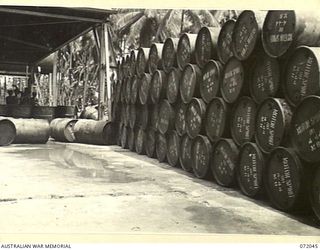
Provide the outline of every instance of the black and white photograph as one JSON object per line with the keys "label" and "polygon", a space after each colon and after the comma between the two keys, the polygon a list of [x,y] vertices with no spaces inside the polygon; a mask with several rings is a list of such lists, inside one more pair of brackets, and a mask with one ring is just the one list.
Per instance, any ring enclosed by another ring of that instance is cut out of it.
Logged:
{"label": "black and white photograph", "polygon": [[[62,5],[4,4],[0,3],[0,248],[73,248],[67,243],[123,242],[132,240],[142,242],[203,242],[235,243],[236,239],[257,242],[265,237],[274,237],[275,242],[295,243],[296,249],[309,248],[320,249],[320,3],[302,8],[283,4],[281,8],[253,8],[244,4],[222,8],[213,2],[207,8],[165,8],[158,2],[153,8],[151,1],[144,7],[140,4],[136,7],[102,3],[98,6],[87,1],[78,2],[76,6]],[[29,245],[28,235],[34,235],[31,242],[42,243],[37,247]],[[54,236],[50,242],[41,237]]]}

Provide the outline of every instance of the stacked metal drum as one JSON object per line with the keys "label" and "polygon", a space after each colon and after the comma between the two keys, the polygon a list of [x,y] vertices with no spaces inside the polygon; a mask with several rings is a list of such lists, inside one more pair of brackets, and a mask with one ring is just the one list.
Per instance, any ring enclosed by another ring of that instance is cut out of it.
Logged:
{"label": "stacked metal drum", "polygon": [[252,198],[268,197],[273,206],[283,211],[304,211],[312,208],[317,218],[320,218],[320,50],[320,17],[311,13],[292,11],[257,11],[245,10],[240,13],[237,19],[225,22],[222,27],[202,27],[197,34],[183,34],[178,38],[167,38],[163,44],[155,43],[149,48],[141,48],[133,51],[119,63],[118,80],[113,92],[113,117],[118,123],[120,128],[119,145],[141,154],[146,154],[150,157],[156,157],[161,163],[166,161],[173,167],[181,166],[184,170],[194,173],[196,178],[211,179],[221,186],[234,188],[239,187],[244,194]]}

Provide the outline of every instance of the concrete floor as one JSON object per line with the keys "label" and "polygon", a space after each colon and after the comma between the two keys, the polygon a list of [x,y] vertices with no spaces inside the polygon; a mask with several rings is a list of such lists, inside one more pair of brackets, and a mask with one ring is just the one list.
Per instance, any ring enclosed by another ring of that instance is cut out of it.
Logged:
{"label": "concrete floor", "polygon": [[50,142],[46,145],[14,145],[0,148],[0,234],[21,233],[103,233],[191,233],[281,235],[320,236],[319,225],[311,215],[294,216],[283,213],[271,208],[267,202],[249,199],[236,190],[223,188],[211,182],[197,179],[180,169],[173,168],[166,164],[159,164],[157,160],[135,154],[116,146],[95,146],[80,144],[67,144]]}

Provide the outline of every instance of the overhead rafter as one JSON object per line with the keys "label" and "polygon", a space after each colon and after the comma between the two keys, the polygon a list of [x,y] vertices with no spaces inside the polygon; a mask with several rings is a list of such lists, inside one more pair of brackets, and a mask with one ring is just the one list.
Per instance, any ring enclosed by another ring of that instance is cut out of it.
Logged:
{"label": "overhead rafter", "polygon": [[20,27],[37,26],[41,26],[61,24],[78,23],[82,21],[74,20],[76,21],[62,21],[50,22],[30,23],[13,24],[0,25],[0,28],[7,27]]}
{"label": "overhead rafter", "polygon": [[47,50],[47,51],[51,51],[52,49],[45,46],[22,40],[7,36],[0,35],[0,38],[10,41],[26,45],[40,49]]}
{"label": "overhead rafter", "polygon": [[[89,27],[89,28],[80,33],[76,36],[72,38],[69,40],[68,40],[53,50],[52,53],[60,49],[71,42],[77,39],[81,36],[89,32],[93,29],[93,27]],[[38,61],[34,62],[36,64],[40,62],[42,60],[48,56],[48,55],[45,56],[40,58]]]}
{"label": "overhead rafter", "polygon": [[46,17],[53,18],[71,20],[76,20],[80,21],[97,23],[101,23],[104,21],[100,19],[99,19],[83,17],[68,15],[59,14],[55,14],[43,12],[26,10],[20,9],[10,8],[0,7],[0,12],[3,12],[15,14],[19,14],[35,16],[42,17]]}
{"label": "overhead rafter", "polygon": [[0,61],[0,65],[2,68],[3,64],[16,65],[26,65],[27,63],[26,62],[18,61],[8,61],[2,60]]}

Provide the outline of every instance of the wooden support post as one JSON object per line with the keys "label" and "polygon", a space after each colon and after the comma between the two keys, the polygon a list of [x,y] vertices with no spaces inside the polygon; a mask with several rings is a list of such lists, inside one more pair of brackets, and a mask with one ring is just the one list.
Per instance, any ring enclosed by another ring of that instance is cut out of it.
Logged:
{"label": "wooden support post", "polygon": [[[29,69],[30,71],[30,75],[28,78],[28,76],[26,77],[28,85],[29,91],[30,91],[29,96],[30,97],[31,97],[32,89],[33,86],[35,82],[35,76],[34,78],[35,71],[35,67],[33,64],[31,67],[31,70],[28,65],[26,68],[26,73],[29,72]],[[28,75],[27,73],[26,75]]]}
{"label": "wooden support post", "polygon": [[89,76],[88,67],[85,67],[84,72],[85,78],[84,76],[83,89],[83,95],[82,106],[82,110],[84,110],[87,102],[87,96],[88,88],[88,84]]}
{"label": "wooden support post", "polygon": [[4,89],[4,86],[2,87],[2,79],[3,79],[0,75],[0,104],[2,104],[2,99],[5,99],[5,92],[2,92],[2,88]]}
{"label": "wooden support post", "polygon": [[[30,69],[28,65],[26,65],[26,73],[25,71],[26,75],[27,87],[31,90],[32,84],[31,80],[32,82],[33,72],[34,74],[33,70],[33,67]],[[30,73],[30,75],[27,74]]]}
{"label": "wooden support post", "polygon": [[106,67],[106,55],[105,38],[106,40],[105,31],[105,24],[101,24],[100,47],[100,51],[99,60],[100,58],[99,67],[100,65],[99,70],[100,70],[99,75],[99,94],[98,98],[99,102],[98,111],[98,116],[99,120],[105,119],[104,118],[104,112],[106,107],[105,96],[105,87]]}
{"label": "wooden support post", "polygon": [[39,73],[35,73],[33,74],[34,78],[34,82],[35,82],[38,94],[39,103],[40,105],[44,105],[44,100],[42,95],[41,86],[40,79],[40,75]]}
{"label": "wooden support post", "polygon": [[53,95],[52,80],[52,73],[49,73],[48,76],[49,93],[49,106],[53,106]]}
{"label": "wooden support post", "polygon": [[[71,74],[72,68],[72,64],[73,56],[71,44],[70,45],[70,49],[69,64],[68,74],[69,86],[72,86],[72,72]],[[68,93],[67,98],[67,105],[71,105],[72,103],[72,90],[71,93]]]}
{"label": "wooden support post", "polygon": [[6,99],[5,99],[7,92],[7,76],[4,76],[4,103],[6,103]]}
{"label": "wooden support post", "polygon": [[94,36],[96,44],[96,48],[98,56],[100,53],[100,41],[99,34],[97,28],[94,28],[93,31]]}
{"label": "wooden support post", "polygon": [[53,65],[52,82],[52,102],[53,106],[57,106],[58,102],[58,98],[57,77],[57,52],[54,53]]}
{"label": "wooden support post", "polygon": [[104,30],[105,36],[105,44],[106,52],[105,56],[106,64],[105,62],[106,78],[106,89],[105,98],[107,105],[108,116],[108,120],[111,121],[112,117],[111,118],[112,113],[111,100],[111,91],[112,85],[111,87],[111,82],[110,75],[111,77],[110,70],[110,53],[112,53],[112,51],[108,50],[112,47],[110,46],[109,45],[109,36],[109,31],[110,29],[109,24],[104,24],[105,28]]}

